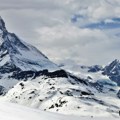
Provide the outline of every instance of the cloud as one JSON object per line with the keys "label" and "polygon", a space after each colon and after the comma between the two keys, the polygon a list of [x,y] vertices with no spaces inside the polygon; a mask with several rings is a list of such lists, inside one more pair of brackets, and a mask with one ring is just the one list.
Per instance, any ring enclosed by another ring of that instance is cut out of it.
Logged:
{"label": "cloud", "polygon": [[[120,32],[119,34],[120,27],[119,29],[120,7],[120,0],[99,0],[101,1],[95,0],[56,0],[22,0],[18,1],[14,0],[0,0],[0,10],[1,16],[5,19],[7,27],[9,31],[14,32],[22,39],[34,45],[44,53],[52,60],[56,62],[66,59],[70,59],[79,63],[84,64],[105,64],[115,58],[120,58],[119,51],[120,50],[119,46],[120,42],[119,38]],[[100,25],[104,29],[98,29]],[[94,29],[90,26],[90,25],[94,25]],[[115,26],[115,29],[110,29]],[[105,27],[110,28],[106,30]]]}
{"label": "cloud", "polygon": [[[99,3],[93,2],[95,4],[91,4],[86,7],[83,7],[72,16],[71,20],[77,24],[81,27],[85,26],[86,25],[91,27],[91,25],[93,29],[94,25],[96,29],[98,25],[98,28],[102,27],[103,29],[105,25],[107,28],[108,27],[112,28],[113,26],[120,27],[118,23],[119,22],[114,19],[119,19],[120,17],[120,1],[116,0],[115,1],[111,0],[107,1],[109,0],[100,0],[102,1],[97,2]],[[113,23],[107,23],[107,24],[106,26],[106,21],[110,20],[108,21],[111,22],[109,21],[114,21],[114,22],[114,25],[110,25],[113,24]]]}
{"label": "cloud", "polygon": [[[43,48],[47,48],[47,52],[48,56],[54,56],[57,60],[66,59],[77,60],[75,61],[87,64],[89,63],[93,64],[98,62],[99,64],[103,58],[104,59],[103,55],[104,56],[109,57],[107,56],[113,47],[117,46],[120,41],[110,35],[111,36],[105,35],[107,34],[103,31],[96,29],[92,30],[92,29],[83,28],[85,29],[78,28],[69,24],[65,24],[61,25],[53,27],[44,27],[37,30],[38,34],[39,32],[40,39],[39,43],[37,40],[36,44],[37,42],[45,52],[46,49]],[[106,57],[106,61],[108,60]],[[118,47],[117,50],[119,49]],[[50,50],[50,54],[49,52]],[[112,56],[114,55],[110,55]],[[115,57],[111,57],[113,58]]]}

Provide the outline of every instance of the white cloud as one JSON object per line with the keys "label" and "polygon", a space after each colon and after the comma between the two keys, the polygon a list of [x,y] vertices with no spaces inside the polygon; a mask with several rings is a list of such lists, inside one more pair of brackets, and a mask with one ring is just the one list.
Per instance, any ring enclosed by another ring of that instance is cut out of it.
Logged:
{"label": "white cloud", "polygon": [[117,32],[118,36],[119,34],[118,30],[104,30],[92,29],[80,28],[71,23],[70,19],[75,13],[80,14],[84,16],[84,19],[79,19],[79,25],[83,25],[96,22],[103,20],[107,20],[110,18],[120,17],[120,0],[99,0],[101,1],[95,0],[58,0],[23,0],[19,1],[13,0],[0,0],[0,10],[1,16],[5,19],[7,27],[9,31],[14,32],[21,38],[37,47],[51,59],[54,61],[57,61],[67,59],[71,59],[71,60],[87,64],[100,64],[108,62],[116,58],[120,58],[119,51],[119,46],[118,46],[120,42],[119,37],[114,36]]}
{"label": "white cloud", "polygon": [[[88,63],[92,63],[92,65],[95,61],[95,63],[99,62],[100,63],[102,59],[104,59],[105,58],[101,56],[104,55],[106,56],[109,52],[108,48],[109,49],[117,44],[118,44],[118,40],[117,40],[111,36],[105,35],[107,34],[103,31],[95,29],[94,30],[88,29],[81,29],[71,25],[72,24],[62,24],[64,25],[60,25],[53,27],[44,27],[37,30],[37,33],[38,31],[40,37],[39,39],[40,41],[35,42],[38,43],[45,52],[47,47],[47,52],[45,53],[52,57],[53,55],[57,60],[61,59],[69,59],[76,60],[80,62],[88,64]],[[64,55],[64,58],[63,57]]]}

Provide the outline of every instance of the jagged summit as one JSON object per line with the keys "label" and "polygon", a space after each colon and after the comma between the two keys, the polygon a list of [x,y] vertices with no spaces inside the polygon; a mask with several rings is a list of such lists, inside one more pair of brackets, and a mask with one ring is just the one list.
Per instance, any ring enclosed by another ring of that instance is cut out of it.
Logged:
{"label": "jagged summit", "polygon": [[111,62],[112,63],[116,64],[120,63],[119,59],[116,59]]}
{"label": "jagged summit", "polygon": [[117,59],[116,59],[113,61],[104,68],[104,69],[108,74],[108,72],[111,73],[115,73],[116,70],[117,72],[120,68],[120,61]]}
{"label": "jagged summit", "polygon": [[38,71],[46,69],[51,70],[58,69],[57,65],[56,65],[50,61],[47,57],[36,48],[29,44],[25,42],[24,42],[20,39],[13,33],[11,33],[6,30],[5,23],[1,17],[0,18],[0,36],[1,40],[0,51],[0,70],[1,68],[5,68],[9,65],[10,68],[14,67],[13,66],[18,68],[23,71],[27,71],[30,70],[34,71]]}
{"label": "jagged summit", "polygon": [[4,20],[3,20],[1,16],[0,17],[0,28],[1,30],[5,30],[6,29]]}
{"label": "jagged summit", "polygon": [[117,59],[116,59],[113,61],[104,68],[103,73],[104,74],[108,76],[109,76],[110,79],[114,81],[120,86],[120,61]]}
{"label": "jagged summit", "polygon": [[115,59],[112,63],[118,64],[119,62],[120,64],[120,61],[117,59]]}

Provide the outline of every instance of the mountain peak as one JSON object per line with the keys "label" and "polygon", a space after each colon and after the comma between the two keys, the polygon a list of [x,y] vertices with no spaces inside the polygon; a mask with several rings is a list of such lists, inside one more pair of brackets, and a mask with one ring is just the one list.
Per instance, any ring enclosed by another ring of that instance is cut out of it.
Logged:
{"label": "mountain peak", "polygon": [[120,66],[120,61],[117,59],[115,59],[115,60],[111,62],[108,66],[113,69],[114,67],[114,69],[119,66]]}
{"label": "mountain peak", "polygon": [[7,29],[5,27],[5,23],[1,16],[0,17],[0,29],[2,30]]}
{"label": "mountain peak", "polygon": [[[7,66],[8,62],[10,66],[10,69],[13,65],[14,66],[22,70],[23,71],[29,71],[27,70],[38,71],[46,69],[53,70],[54,70],[58,69],[57,65],[52,62],[42,53],[36,48],[33,46],[23,41],[13,33],[8,32],[6,29],[4,20],[0,17],[0,37],[1,41],[0,48],[0,67],[4,67],[8,68],[8,64]],[[12,66],[10,65],[12,64]]]}
{"label": "mountain peak", "polygon": [[120,61],[117,59],[116,59],[113,61],[108,65],[104,68],[105,75],[106,74],[110,74],[108,75],[114,74],[118,74],[120,67]]}
{"label": "mountain peak", "polygon": [[115,64],[120,63],[120,61],[117,59],[116,59],[111,63],[117,63]]}

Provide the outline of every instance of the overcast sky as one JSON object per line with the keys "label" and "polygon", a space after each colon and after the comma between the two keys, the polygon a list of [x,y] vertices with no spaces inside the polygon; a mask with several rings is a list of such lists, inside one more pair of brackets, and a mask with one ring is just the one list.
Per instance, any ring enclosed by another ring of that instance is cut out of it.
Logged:
{"label": "overcast sky", "polygon": [[58,63],[60,61],[68,61],[76,62],[80,64],[92,65],[93,64],[106,64],[116,58],[120,60],[120,0],[18,0],[0,0],[0,14],[4,20],[6,24],[8,31],[16,33],[20,38],[29,43],[35,46],[52,60]]}

